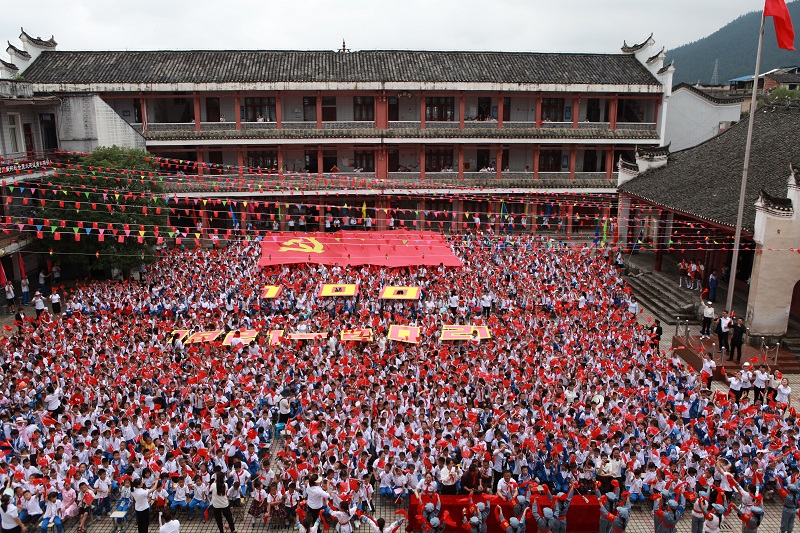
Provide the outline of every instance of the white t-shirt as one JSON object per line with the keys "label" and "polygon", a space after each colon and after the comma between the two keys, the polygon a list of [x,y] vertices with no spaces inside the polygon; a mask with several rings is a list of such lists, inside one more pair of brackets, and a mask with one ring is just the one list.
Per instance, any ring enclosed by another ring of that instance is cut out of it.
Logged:
{"label": "white t-shirt", "polygon": [[221,494],[217,494],[217,490],[216,481],[212,479],[210,492],[211,494],[211,506],[217,508],[225,508],[229,506],[229,500],[227,494],[228,488],[226,483],[225,490]]}
{"label": "white t-shirt", "polygon": [[3,530],[10,530],[19,527],[15,519],[18,518],[18,509],[13,503],[9,502],[8,506],[6,511],[0,510],[1,524]]}
{"label": "white t-shirt", "polygon": [[144,511],[149,509],[148,492],[146,489],[140,487],[132,491],[132,496],[134,501],[135,511]]}
{"label": "white t-shirt", "polygon": [[310,508],[315,510],[320,509],[324,506],[326,500],[330,498],[327,492],[320,487],[315,485],[307,488],[306,493],[307,504]]}
{"label": "white t-shirt", "polygon": [[164,524],[160,527],[160,533],[179,533],[180,528],[180,524],[178,520],[174,519]]}

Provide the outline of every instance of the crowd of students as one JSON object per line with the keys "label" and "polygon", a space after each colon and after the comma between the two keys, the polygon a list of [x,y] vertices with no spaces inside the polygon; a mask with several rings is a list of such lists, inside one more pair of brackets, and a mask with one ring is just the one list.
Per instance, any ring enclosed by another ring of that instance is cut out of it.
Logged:
{"label": "crowd of students", "polygon": [[[45,532],[52,521],[60,533],[66,519],[77,519],[81,533],[89,515],[134,505],[141,525],[150,512],[185,513],[186,519],[207,520],[210,505],[222,533],[225,505],[212,505],[215,497],[234,505],[246,503],[250,524],[296,525],[302,532],[335,526],[343,533],[365,523],[376,531],[395,531],[405,522],[371,518],[379,498],[402,507],[412,493],[435,511],[437,495],[469,494],[478,502],[454,518],[428,513],[420,523],[435,533],[454,527],[485,533],[489,494],[518,503],[514,516],[498,520],[507,531],[522,532],[528,519],[543,528],[564,526],[568,501],[576,494],[600,496],[602,533],[625,531],[630,502],[653,501],[655,531],[669,532],[685,510],[711,533],[732,509],[750,526],[763,516],[762,498],[779,494],[794,517],[798,493],[797,419],[790,394],[776,399],[709,390],[705,377],[659,345],[608,252],[589,244],[560,244],[540,237],[467,234],[449,239],[464,268],[297,265],[258,269],[259,242],[234,241],[221,249],[170,249],[141,272],[141,281],[91,283],[66,292],[62,313],[25,319],[2,340],[0,483],[7,487],[0,508],[4,530],[31,524]],[[185,344],[172,330],[218,331],[330,332],[324,339],[270,343],[266,333],[251,342]],[[486,325],[492,338],[451,343],[439,339],[443,324]],[[419,301],[388,301],[377,298],[384,285],[421,286]],[[386,340],[390,324],[418,325],[423,332],[417,344]],[[319,298],[321,283],[358,283],[360,292],[353,298]],[[373,342],[340,341],[341,330],[372,327]],[[260,287],[267,284],[285,287],[278,298],[262,301]]]}

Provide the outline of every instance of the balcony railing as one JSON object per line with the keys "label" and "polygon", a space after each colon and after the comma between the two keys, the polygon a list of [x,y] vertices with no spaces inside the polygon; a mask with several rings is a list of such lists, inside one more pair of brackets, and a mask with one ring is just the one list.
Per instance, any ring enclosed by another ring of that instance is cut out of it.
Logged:
{"label": "balcony railing", "polygon": [[155,132],[182,131],[195,131],[195,125],[193,122],[185,123],[157,123],[149,122],[147,125],[147,130]]}
{"label": "balcony railing", "polygon": [[389,121],[389,129],[411,129],[420,128],[420,121]]}
{"label": "balcony railing", "polygon": [[543,128],[572,128],[572,122],[561,121],[557,122],[548,122],[544,121],[541,126]]}
{"label": "balcony railing", "polygon": [[637,123],[621,122],[617,122],[617,129],[623,129],[645,131],[656,131],[657,127],[656,123]]}
{"label": "balcony railing", "polygon": [[450,121],[430,121],[426,122],[426,129],[459,129],[459,122],[455,121],[456,122]]}
{"label": "balcony railing", "polygon": [[242,129],[245,131],[273,130],[277,128],[277,122],[242,122]]}
{"label": "balcony railing", "polygon": [[285,129],[316,129],[317,126],[316,121],[301,121],[295,122],[291,121],[287,122],[282,122],[282,127]]}
{"label": "balcony railing", "polygon": [[503,121],[503,129],[526,129],[535,128],[537,124],[533,121]]}
{"label": "balcony railing", "polygon": [[599,129],[606,130],[610,129],[610,122],[597,122],[585,121],[578,123],[578,129]]}
{"label": "balcony railing", "polygon": [[201,131],[231,131],[236,129],[236,122],[229,122],[201,122]]}
{"label": "balcony railing", "polygon": [[375,121],[326,121],[322,123],[322,129],[375,129]]}

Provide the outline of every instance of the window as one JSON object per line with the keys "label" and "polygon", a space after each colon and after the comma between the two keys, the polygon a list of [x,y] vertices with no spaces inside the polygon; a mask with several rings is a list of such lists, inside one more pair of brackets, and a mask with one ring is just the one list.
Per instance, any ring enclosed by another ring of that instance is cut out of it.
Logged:
{"label": "window", "polygon": [[316,121],[316,97],[303,97],[303,121]]}
{"label": "window", "polygon": [[327,121],[332,122],[337,120],[336,111],[336,97],[331,96],[329,97],[322,97],[322,121]]}
{"label": "window", "polygon": [[370,96],[357,96],[353,98],[354,121],[374,121],[374,97]]}
{"label": "window", "polygon": [[454,97],[426,97],[426,121],[453,121],[455,116]]}
{"label": "window", "polygon": [[11,153],[17,153],[21,151],[20,146],[21,148],[22,143],[21,139],[20,118],[19,114],[8,114],[9,129],[8,130],[9,134]]}
{"label": "window", "polygon": [[241,119],[247,122],[259,122],[259,116],[263,117],[262,122],[272,122],[276,121],[276,97],[245,97],[244,108],[241,108]]}
{"label": "window", "polygon": [[353,166],[362,168],[366,172],[374,172],[375,168],[374,150],[356,150],[354,153],[354,157]]}
{"label": "window", "polygon": [[542,120],[550,122],[563,122],[564,118],[564,98],[542,98]]}
{"label": "window", "polygon": [[540,154],[539,165],[539,171],[546,172],[561,172],[562,154],[561,150],[542,150]]}
{"label": "window", "polygon": [[277,151],[271,150],[273,151],[247,151],[247,166],[254,168],[268,169],[277,168],[278,162]]}
{"label": "window", "polygon": [[504,97],[503,102],[503,114],[502,121],[510,121],[511,111],[511,97]]}
{"label": "window", "polygon": [[439,172],[445,169],[453,166],[453,149],[435,148],[426,148],[425,155],[425,172]]}

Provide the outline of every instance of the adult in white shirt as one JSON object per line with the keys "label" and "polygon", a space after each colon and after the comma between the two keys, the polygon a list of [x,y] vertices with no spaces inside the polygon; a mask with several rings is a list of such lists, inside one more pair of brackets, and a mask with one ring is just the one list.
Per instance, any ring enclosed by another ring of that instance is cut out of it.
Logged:
{"label": "adult in white shirt", "polygon": [[792,390],[788,382],[787,378],[782,378],[780,384],[777,388],[776,397],[776,402],[780,404],[783,403],[789,405],[791,402],[791,398],[790,398]]}
{"label": "adult in white shirt", "polygon": [[159,533],[179,533],[180,529],[180,522],[172,516],[172,514],[169,508],[164,511],[159,513],[159,527],[160,525]]}
{"label": "adult in white shirt", "polygon": [[8,493],[4,493],[0,499],[0,521],[3,533],[25,533],[26,527],[19,518],[17,506],[11,502],[11,495]]}
{"label": "adult in white shirt", "polygon": [[231,512],[229,499],[227,495],[229,488],[225,481],[225,476],[221,468],[218,464],[214,469],[215,476],[215,480],[211,485],[211,506],[213,510],[214,517],[220,533],[224,533],[222,517],[224,516],[232,533],[236,532],[232,514]]}
{"label": "adult in white shirt", "polygon": [[761,405],[763,402],[765,391],[770,381],[769,367],[765,364],[761,364],[758,369],[754,373],[753,385],[754,393],[754,405]]}
{"label": "adult in white shirt", "polygon": [[149,496],[160,487],[160,482],[154,484],[149,490],[142,487],[142,480],[138,478],[132,481],[131,486],[135,512],[137,521],[138,533],[148,533],[150,518],[150,511]]}
{"label": "adult in white shirt", "polygon": [[320,512],[327,502],[331,497],[325,489],[320,486],[321,478],[316,474],[312,474],[309,478],[306,490],[306,503],[309,508],[309,514],[315,521],[319,516]]}
{"label": "adult in white shirt", "polygon": [[714,372],[716,368],[716,363],[713,358],[713,353],[707,352],[704,357],[703,363],[702,365],[701,374],[704,378],[704,385],[706,388],[710,388],[713,377]]}
{"label": "adult in white shirt", "polygon": [[56,417],[62,414],[64,410],[61,401],[63,394],[57,377],[54,377],[54,383],[51,383],[46,389],[47,394],[44,399],[46,409],[52,417]]}

